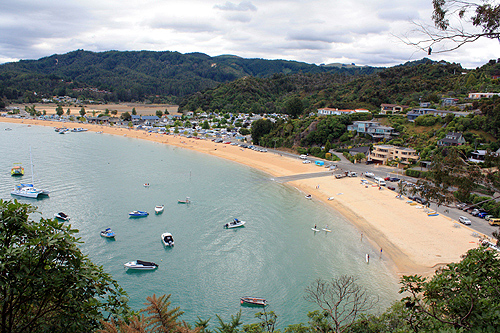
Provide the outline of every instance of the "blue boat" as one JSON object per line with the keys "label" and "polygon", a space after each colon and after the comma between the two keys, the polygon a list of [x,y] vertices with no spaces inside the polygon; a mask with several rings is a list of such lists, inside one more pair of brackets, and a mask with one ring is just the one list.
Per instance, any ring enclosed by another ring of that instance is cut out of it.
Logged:
{"label": "blue boat", "polygon": [[129,217],[146,217],[150,214],[148,212],[144,211],[133,211],[129,213]]}
{"label": "blue boat", "polygon": [[103,237],[110,238],[114,238],[116,234],[110,229],[112,228],[107,228],[99,233]]}

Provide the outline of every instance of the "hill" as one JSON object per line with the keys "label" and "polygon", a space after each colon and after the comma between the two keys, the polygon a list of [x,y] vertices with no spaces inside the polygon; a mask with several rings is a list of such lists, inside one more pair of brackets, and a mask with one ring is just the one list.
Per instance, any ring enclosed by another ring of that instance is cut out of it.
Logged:
{"label": "hill", "polygon": [[100,99],[110,101],[141,101],[148,99],[158,102],[172,102],[177,97],[216,87],[222,83],[227,83],[243,77],[250,76],[262,78],[275,74],[316,73],[340,73],[350,76],[370,74],[380,69],[372,67],[354,67],[344,68],[314,65],[301,62],[281,60],[247,59],[231,55],[212,57],[202,53],[182,54],[178,52],[124,51],[93,52],[78,50],[64,54],[57,54],[36,60],[26,60],[0,65],[0,96],[12,100],[28,102],[35,101],[42,96],[67,95],[71,96],[80,95],[86,98]]}

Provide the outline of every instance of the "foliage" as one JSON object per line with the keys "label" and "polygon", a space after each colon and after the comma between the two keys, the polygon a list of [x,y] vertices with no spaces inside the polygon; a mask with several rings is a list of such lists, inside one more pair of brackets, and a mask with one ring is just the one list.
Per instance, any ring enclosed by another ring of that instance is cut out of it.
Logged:
{"label": "foliage", "polygon": [[438,270],[430,280],[416,275],[403,277],[401,292],[411,295],[402,299],[410,311],[414,314],[416,319],[413,325],[415,329],[425,331],[434,331],[441,327],[449,327],[468,330],[473,328],[477,331],[495,331],[500,321],[500,278],[500,262],[497,251],[488,251],[482,248],[478,248],[467,251],[461,262],[449,264],[445,268]]}
{"label": "foliage", "polygon": [[260,144],[260,138],[265,135],[269,133],[272,129],[273,127],[273,123],[268,119],[260,119],[258,120],[253,122],[251,130],[253,142],[258,145]]}
{"label": "foliage", "polygon": [[296,97],[292,98],[286,102],[286,106],[285,107],[286,111],[285,112],[293,118],[296,118],[302,114],[303,110],[303,104],[300,98]]}
{"label": "foliage", "polygon": [[95,330],[105,315],[125,318],[129,315],[126,294],[108,274],[103,272],[103,268],[92,263],[80,250],[77,245],[79,241],[75,236],[77,230],[55,220],[40,218],[39,222],[31,220],[29,216],[37,209],[29,204],[23,204],[16,201],[0,201],[0,294],[0,311],[1,315],[0,328],[1,332],[89,332]]}

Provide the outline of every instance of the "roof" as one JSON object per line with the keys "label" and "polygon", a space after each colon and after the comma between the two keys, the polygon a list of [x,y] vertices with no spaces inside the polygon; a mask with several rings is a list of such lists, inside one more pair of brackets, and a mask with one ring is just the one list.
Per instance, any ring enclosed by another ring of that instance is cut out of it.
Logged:
{"label": "roof", "polygon": [[370,147],[368,146],[364,146],[362,147],[357,147],[349,149],[349,153],[352,155],[351,151],[352,152],[359,153],[364,153],[366,157],[370,152]]}

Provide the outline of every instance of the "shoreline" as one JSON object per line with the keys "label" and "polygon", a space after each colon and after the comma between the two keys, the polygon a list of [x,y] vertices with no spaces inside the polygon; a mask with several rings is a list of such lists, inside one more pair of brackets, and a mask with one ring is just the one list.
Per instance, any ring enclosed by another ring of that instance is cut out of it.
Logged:
{"label": "shoreline", "polygon": [[[452,262],[457,262],[466,251],[477,246],[478,241],[471,230],[442,215],[429,217],[421,206],[411,205],[404,200],[395,198],[395,193],[385,188],[380,189],[376,186],[362,184],[359,177],[338,179],[330,176],[289,181],[287,184],[306,194],[311,194],[314,201],[320,201],[326,208],[335,210],[351,223],[360,233],[360,241],[369,241],[375,250],[381,248],[380,255],[397,276],[415,274],[430,276],[438,268]],[[272,153],[264,153],[225,144],[173,135],[165,135],[126,128],[89,124],[0,117],[0,122],[53,127],[82,127],[94,132],[101,131],[106,134],[117,135],[152,141],[192,150],[233,161],[262,171],[274,177],[279,177],[318,172],[318,167],[313,164],[303,164],[301,160]]]}

